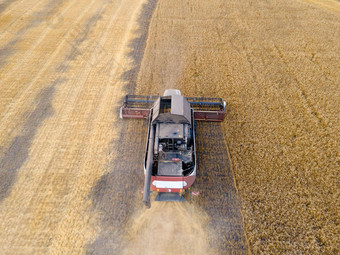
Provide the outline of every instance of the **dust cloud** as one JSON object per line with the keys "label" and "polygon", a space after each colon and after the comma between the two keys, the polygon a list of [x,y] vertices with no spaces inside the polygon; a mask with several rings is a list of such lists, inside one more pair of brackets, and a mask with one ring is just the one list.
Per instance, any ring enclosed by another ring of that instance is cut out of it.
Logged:
{"label": "dust cloud", "polygon": [[209,254],[208,224],[209,216],[194,205],[189,203],[175,202],[153,202],[151,209],[140,208],[128,225],[128,230],[125,238],[126,244],[126,248],[122,254],[155,254],[159,255],[172,254]]}

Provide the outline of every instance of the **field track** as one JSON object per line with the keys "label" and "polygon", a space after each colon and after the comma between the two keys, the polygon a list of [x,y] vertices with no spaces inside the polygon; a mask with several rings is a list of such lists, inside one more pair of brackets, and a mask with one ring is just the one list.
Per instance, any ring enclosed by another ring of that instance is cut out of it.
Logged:
{"label": "field track", "polygon": [[[340,42],[340,3],[332,0],[315,1],[311,0],[265,1],[233,0],[228,1],[174,0],[56,0],[0,1],[0,254],[285,254],[337,254],[339,239],[340,100]],[[123,96],[127,93],[159,95],[167,88],[177,88],[186,96],[204,96],[223,97],[227,102],[227,117],[224,123],[197,123],[198,176],[192,190],[200,191],[200,197],[186,196],[187,203],[153,203],[150,210],[143,209],[140,192],[143,184],[143,162],[147,125],[144,120],[119,120],[118,112]]]}

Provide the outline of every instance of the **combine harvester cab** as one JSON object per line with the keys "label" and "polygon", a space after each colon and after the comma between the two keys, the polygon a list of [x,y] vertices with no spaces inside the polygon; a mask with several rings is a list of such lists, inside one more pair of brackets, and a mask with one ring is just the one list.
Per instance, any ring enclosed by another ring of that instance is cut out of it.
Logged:
{"label": "combine harvester cab", "polygon": [[143,201],[147,207],[150,207],[150,189],[159,193],[155,201],[184,201],[183,192],[193,184],[196,176],[195,120],[210,121],[223,121],[225,112],[225,103],[219,98],[185,97],[181,95],[180,90],[166,90],[163,96],[145,96],[127,95],[120,110],[120,118],[148,118],[149,125],[144,164],[145,180],[144,184]]}

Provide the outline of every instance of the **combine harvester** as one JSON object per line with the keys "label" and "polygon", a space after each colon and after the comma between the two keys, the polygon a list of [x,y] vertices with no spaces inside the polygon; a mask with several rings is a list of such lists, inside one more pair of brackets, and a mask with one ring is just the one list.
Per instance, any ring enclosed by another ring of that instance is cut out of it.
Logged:
{"label": "combine harvester", "polygon": [[225,113],[225,102],[220,98],[190,97],[186,97],[182,96],[179,90],[170,89],[165,91],[163,96],[150,96],[126,95],[120,113],[120,118],[147,118],[149,124],[144,165],[145,180],[144,184],[143,201],[148,208],[150,207],[150,189],[159,193],[155,201],[184,201],[183,192],[193,184],[196,176],[195,121],[223,121]]}

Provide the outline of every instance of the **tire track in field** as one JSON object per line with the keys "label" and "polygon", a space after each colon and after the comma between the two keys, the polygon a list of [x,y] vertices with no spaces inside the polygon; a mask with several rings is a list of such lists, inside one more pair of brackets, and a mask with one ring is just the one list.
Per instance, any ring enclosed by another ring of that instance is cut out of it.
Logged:
{"label": "tire track in field", "polygon": [[[93,203],[94,209],[100,213],[100,224],[102,230],[96,240],[88,245],[87,250],[87,254],[108,254],[114,252],[119,255],[124,249],[124,244],[125,227],[134,211],[135,200],[142,186],[143,174],[143,161],[145,142],[145,134],[147,130],[147,123],[142,120],[120,120],[117,125],[120,132],[117,140],[111,141],[111,146],[109,150],[118,155],[116,159],[109,163],[109,172],[101,177],[92,190],[91,195]],[[150,21],[158,0],[149,0],[142,8],[141,13],[138,19],[139,29],[135,32],[137,37],[128,44],[130,51],[127,56],[133,59],[133,64],[131,69],[123,73],[122,78],[125,84],[125,90],[129,93],[133,93],[145,49]],[[118,114],[119,108],[115,107],[113,110]]]}
{"label": "tire track in field", "polygon": [[307,92],[304,90],[303,85],[298,78],[294,72],[290,67],[287,61],[284,56],[283,52],[278,45],[274,43],[275,47],[280,59],[285,66],[286,69],[291,71],[291,75],[295,83],[296,88],[300,95],[306,108],[309,112],[312,117],[316,119],[318,124],[325,128],[329,128],[326,122],[316,108],[313,103],[309,98]]}

